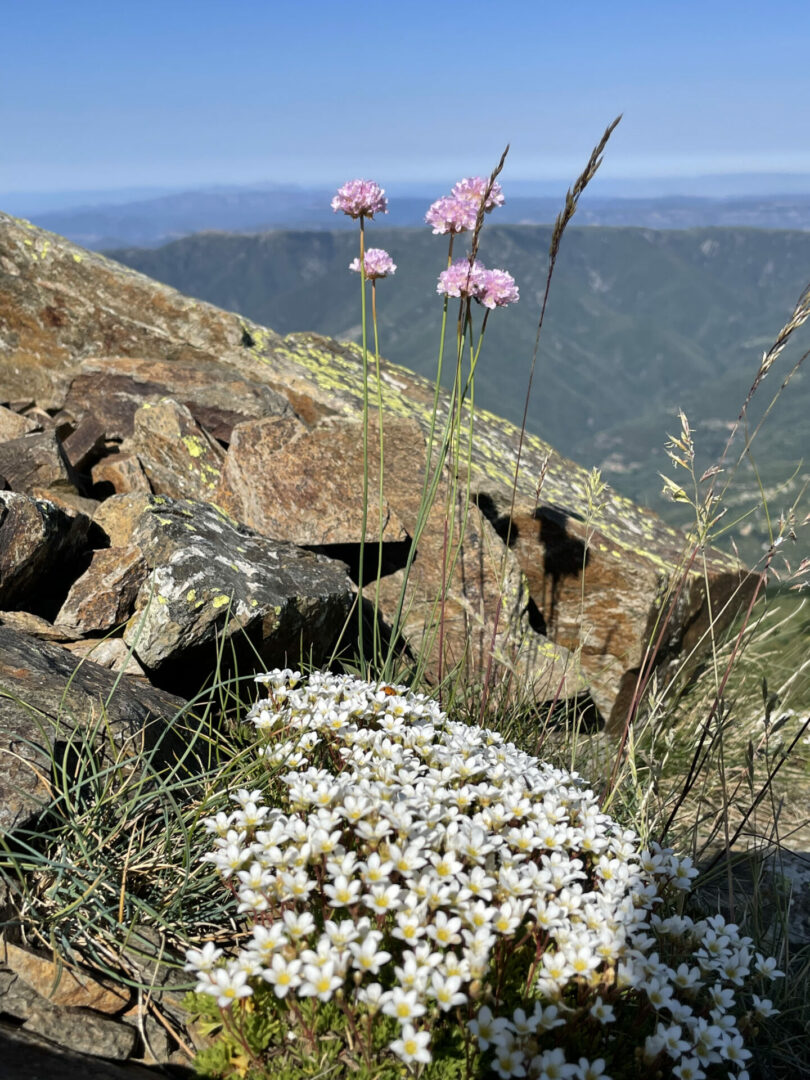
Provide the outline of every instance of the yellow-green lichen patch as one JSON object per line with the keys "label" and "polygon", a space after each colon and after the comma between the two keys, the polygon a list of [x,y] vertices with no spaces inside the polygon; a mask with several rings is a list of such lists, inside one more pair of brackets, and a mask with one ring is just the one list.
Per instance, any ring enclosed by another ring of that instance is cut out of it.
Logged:
{"label": "yellow-green lichen patch", "polygon": [[216,610],[225,606],[230,602],[228,596],[224,595],[220,595],[215,597],[212,601],[212,605]]}
{"label": "yellow-green lichen patch", "polygon": [[74,253],[72,257],[74,262],[79,263],[83,262],[82,261],[82,257],[78,253]]}
{"label": "yellow-green lichen patch", "polygon": [[202,456],[206,450],[206,446],[202,439],[194,435],[186,435],[181,440],[187,451],[192,458],[197,458]]}
{"label": "yellow-green lichen patch", "polygon": [[187,592],[186,597],[187,602],[192,603],[196,600],[196,589],[192,588]]}

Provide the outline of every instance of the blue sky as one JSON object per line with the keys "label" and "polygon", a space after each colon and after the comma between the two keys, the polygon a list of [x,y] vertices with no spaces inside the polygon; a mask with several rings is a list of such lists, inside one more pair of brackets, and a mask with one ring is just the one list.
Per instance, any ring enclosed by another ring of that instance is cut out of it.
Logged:
{"label": "blue sky", "polygon": [[609,120],[625,113],[605,160],[604,178],[759,172],[810,172],[810,2],[706,0],[590,0],[440,3],[411,0],[402,3],[176,0],[4,0],[2,5],[3,61],[0,67],[0,192],[235,184],[268,181],[331,184],[359,174],[388,183],[398,180],[446,181],[490,170],[507,140],[513,144],[505,179],[574,178]]}

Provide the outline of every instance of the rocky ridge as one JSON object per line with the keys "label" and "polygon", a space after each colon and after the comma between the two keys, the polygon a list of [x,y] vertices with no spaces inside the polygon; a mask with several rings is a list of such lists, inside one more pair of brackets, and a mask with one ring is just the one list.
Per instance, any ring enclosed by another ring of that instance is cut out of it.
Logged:
{"label": "rocky ridge", "polygon": [[[379,388],[371,375],[370,398],[383,402],[383,496],[377,506],[379,421],[370,421],[370,512],[362,509],[362,356],[357,348],[310,334],[278,334],[176,292],[28,224],[0,214],[0,823],[8,833],[36,820],[49,804],[48,760],[77,728],[92,737],[102,714],[119,746],[131,746],[133,761],[149,745],[172,749],[167,731],[211,669],[224,639],[254,670],[299,659],[328,662],[359,590],[378,608],[384,635],[404,589],[403,649],[424,658],[429,679],[456,666],[480,680],[493,652],[495,681],[543,710],[565,700],[586,704],[594,722],[620,728],[651,635],[674,588],[678,599],[664,627],[659,659],[663,666],[699,641],[712,608],[718,630],[750,587],[742,567],[720,554],[708,553],[706,575],[681,572],[685,537],[609,489],[599,494],[588,473],[533,436],[525,437],[517,478],[518,430],[496,417],[477,412],[470,477],[440,471],[436,503],[423,525],[410,578],[403,578],[427,469],[433,386],[404,369],[383,363]],[[47,1007],[101,1013],[97,997],[58,1004],[19,973],[11,940],[0,973],[0,1012],[16,1018],[37,1039],[52,1029]],[[146,1039],[126,1032],[89,1042],[61,1041],[76,1052],[150,1061]],[[442,635],[434,634],[436,595],[446,589]],[[448,535],[458,553],[448,575],[441,572]],[[366,541],[366,575],[359,581],[360,540]],[[439,396],[439,431],[450,403]],[[119,1027],[125,1018],[121,1003],[111,1010]],[[469,478],[471,500],[458,498]]]}

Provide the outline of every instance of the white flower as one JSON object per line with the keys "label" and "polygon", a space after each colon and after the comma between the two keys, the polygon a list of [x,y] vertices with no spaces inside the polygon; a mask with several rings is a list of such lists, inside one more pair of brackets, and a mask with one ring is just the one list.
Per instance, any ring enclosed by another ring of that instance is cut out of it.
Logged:
{"label": "white flower", "polygon": [[672,1072],[680,1080],[705,1080],[705,1072],[701,1069],[699,1060],[695,1057],[689,1057],[687,1058],[682,1058],[680,1062],[673,1067]]}
{"label": "white flower", "polygon": [[400,887],[394,884],[389,885],[380,884],[373,886],[370,893],[365,894],[362,899],[363,903],[376,915],[383,915],[397,910],[401,905],[400,895],[402,891]]}
{"label": "white flower", "polygon": [[343,977],[336,972],[334,963],[328,962],[322,966],[311,964],[304,967],[302,980],[297,992],[301,996],[315,996],[321,1001],[326,1001],[330,999],[335,991],[343,984]]}
{"label": "white flower", "polygon": [[324,884],[323,891],[328,899],[328,903],[333,907],[349,906],[357,902],[363,889],[360,881],[350,880],[342,874],[335,878],[333,883]]}
{"label": "white flower", "polygon": [[516,1046],[511,1045],[507,1046],[500,1046],[496,1049],[496,1053],[493,1065],[494,1069],[501,1078],[520,1077],[526,1076],[525,1059],[523,1052]]}
{"label": "white flower", "polygon": [[605,1061],[602,1057],[591,1061],[583,1057],[579,1059],[577,1067],[579,1080],[612,1080],[605,1071]]}
{"label": "white flower", "polygon": [[604,1002],[601,998],[598,998],[590,1008],[590,1014],[602,1024],[613,1023],[616,1018],[613,1006]]}
{"label": "white flower", "polygon": [[431,977],[430,990],[432,995],[436,1000],[439,1007],[442,1011],[447,1011],[451,1008],[467,1003],[467,995],[461,992],[462,977],[458,975],[446,976],[438,972],[434,972]]}
{"label": "white flower", "polygon": [[432,923],[428,924],[426,932],[428,936],[440,946],[445,947],[455,944],[460,943],[461,939],[460,931],[461,927],[461,919],[457,917],[450,917],[443,911],[436,911]]}
{"label": "white flower", "polygon": [[390,1049],[399,1057],[408,1064],[413,1063],[425,1064],[431,1062],[431,1055],[429,1050],[430,1038],[429,1032],[417,1031],[409,1024],[405,1024],[399,1039],[393,1041],[390,1045]]}
{"label": "white flower", "polygon": [[210,988],[206,987],[205,992],[217,997],[217,1004],[222,1008],[227,1008],[233,1005],[235,1001],[252,995],[252,989],[247,983],[248,974],[243,970],[235,970],[229,968],[219,968],[209,973]]}
{"label": "white flower", "polygon": [[565,1020],[560,1017],[558,1007],[554,1005],[543,1006],[541,1002],[536,1002],[531,1019],[535,1031],[540,1032],[545,1032],[551,1030],[556,1027],[564,1026]]}
{"label": "white flower", "polygon": [[784,977],[784,973],[776,968],[777,960],[772,957],[765,957],[757,953],[755,960],[755,966],[758,973],[768,978],[773,979],[780,977]]}
{"label": "white flower", "polygon": [[396,916],[397,926],[392,931],[392,935],[406,942],[414,942],[426,934],[423,917],[411,908],[398,910]]}
{"label": "white flower", "polygon": [[308,912],[298,912],[289,910],[284,912],[283,919],[287,932],[292,939],[299,939],[313,932],[315,928],[314,917]]}
{"label": "white flower", "polygon": [[751,996],[756,1015],[764,1019],[778,1014],[779,1010],[774,1007],[771,999],[764,999],[755,994]]}
{"label": "white flower", "polygon": [[534,1057],[531,1062],[531,1067],[540,1080],[565,1080],[570,1077],[576,1076],[578,1072],[578,1066],[566,1063],[563,1049],[558,1048],[548,1050]]}
{"label": "white flower", "polygon": [[752,1056],[750,1051],[746,1050],[743,1045],[743,1040],[741,1034],[730,1035],[729,1033],[726,1037],[720,1047],[720,1054],[727,1060],[739,1065],[742,1065]]}
{"label": "white flower", "polygon": [[498,1040],[499,1036],[508,1029],[508,1020],[502,1017],[494,1018],[489,1006],[482,1006],[479,1010],[476,1017],[468,1023],[469,1030],[477,1038],[479,1049],[485,1051]]}
{"label": "white flower", "polygon": [[378,932],[371,931],[361,943],[351,942],[349,948],[353,956],[352,966],[361,971],[377,975],[381,966],[391,959],[391,953],[379,948],[382,937]]}
{"label": "white flower", "polygon": [[425,1013],[425,1006],[419,1002],[417,992],[413,990],[408,990],[396,986],[391,992],[390,997],[383,1006],[382,1010],[385,1014],[396,1018],[399,1023],[406,1024]]}
{"label": "white flower", "polygon": [[367,886],[381,883],[386,884],[394,867],[393,861],[387,860],[383,861],[378,853],[375,852],[370,855],[365,863],[360,865],[359,871],[361,879]]}
{"label": "white flower", "polygon": [[279,952],[272,957],[269,967],[265,966],[262,972],[262,978],[273,986],[275,995],[279,998],[284,998],[290,990],[299,986],[301,981],[299,973],[303,964],[298,960],[286,960]]}
{"label": "white flower", "polygon": [[214,967],[217,961],[223,954],[223,950],[216,947],[212,941],[207,941],[201,949],[189,949],[186,955],[187,961],[183,969],[190,972],[210,972]]}

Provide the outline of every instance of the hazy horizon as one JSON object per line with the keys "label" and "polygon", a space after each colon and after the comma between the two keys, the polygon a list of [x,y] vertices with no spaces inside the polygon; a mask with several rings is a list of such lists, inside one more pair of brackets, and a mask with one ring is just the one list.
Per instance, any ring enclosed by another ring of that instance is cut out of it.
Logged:
{"label": "hazy horizon", "polygon": [[615,188],[667,179],[683,189],[701,177],[810,175],[810,112],[800,106],[810,95],[805,53],[810,10],[804,0],[774,0],[768,7],[739,0],[687,0],[677,5],[652,5],[642,0],[622,0],[608,7],[596,0],[570,5],[519,0],[498,12],[481,0],[470,0],[460,9],[414,0],[406,10],[380,8],[358,21],[324,0],[289,6],[249,0],[232,7],[205,0],[110,5],[99,0],[38,0],[34,5],[6,5],[3,23],[8,44],[0,74],[0,126],[3,132],[0,180],[1,197],[155,189],[168,191],[297,181],[307,187],[331,185],[363,175],[384,183],[437,185],[490,171],[508,140],[512,144],[503,182],[565,189],[579,173],[608,123],[621,112],[625,117],[612,138],[593,194],[616,195]]}
{"label": "hazy horizon", "polygon": [[[595,184],[585,195],[586,200],[611,199],[664,199],[668,198],[727,199],[765,197],[810,197],[810,173],[759,173],[741,172],[690,176],[614,177]],[[226,182],[178,185],[158,185],[128,188],[0,191],[0,210],[17,215],[42,214],[56,211],[122,205],[166,197],[210,192],[233,193],[256,191],[272,191],[331,192],[341,181],[333,179],[311,184],[280,180],[267,180],[236,184]],[[576,177],[503,180],[510,198],[551,197],[562,195]],[[441,194],[448,181],[444,178],[404,181],[383,179],[389,198],[422,196],[431,199]]]}

